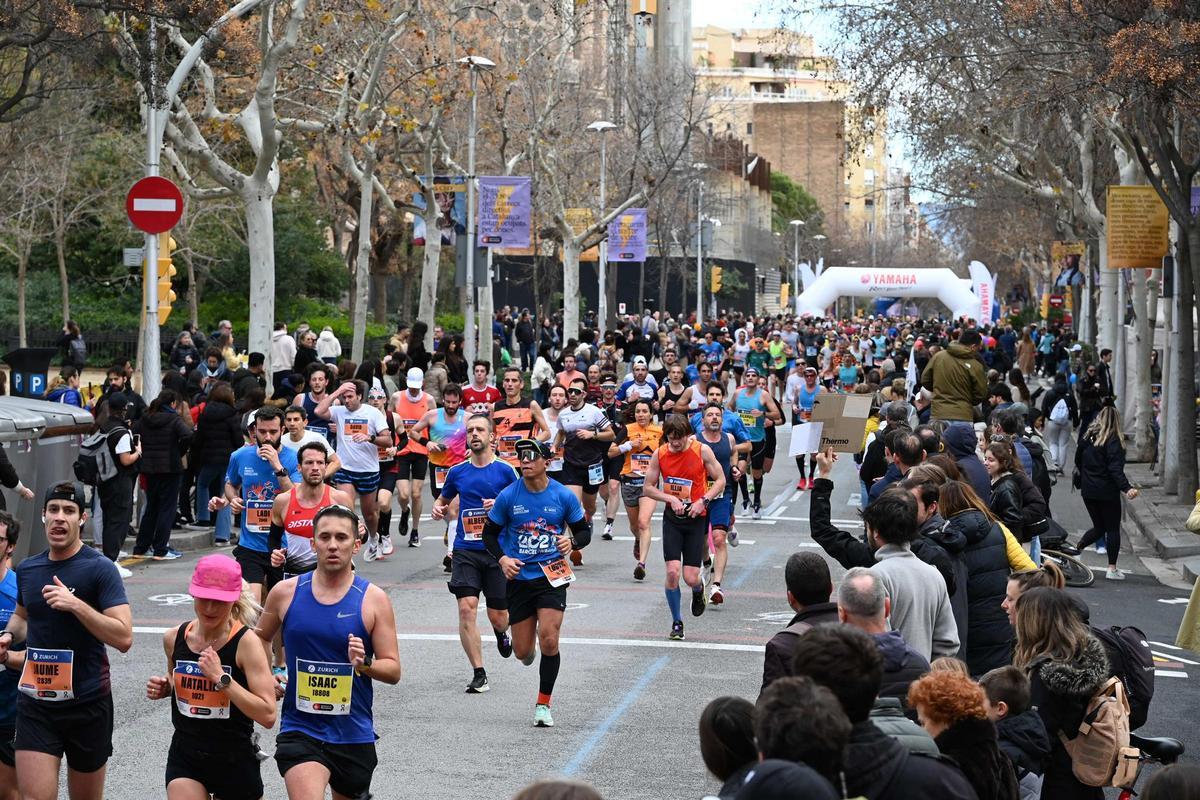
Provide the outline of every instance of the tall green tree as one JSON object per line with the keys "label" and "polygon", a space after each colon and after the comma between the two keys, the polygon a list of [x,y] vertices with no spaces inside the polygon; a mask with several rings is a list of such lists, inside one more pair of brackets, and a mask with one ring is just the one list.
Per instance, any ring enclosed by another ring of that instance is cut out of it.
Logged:
{"label": "tall green tree", "polygon": [[777,233],[788,233],[791,219],[799,219],[805,221],[805,234],[811,236],[822,232],[823,222],[823,212],[815,198],[806,191],[804,187],[781,172],[771,172],[772,219],[772,229]]}

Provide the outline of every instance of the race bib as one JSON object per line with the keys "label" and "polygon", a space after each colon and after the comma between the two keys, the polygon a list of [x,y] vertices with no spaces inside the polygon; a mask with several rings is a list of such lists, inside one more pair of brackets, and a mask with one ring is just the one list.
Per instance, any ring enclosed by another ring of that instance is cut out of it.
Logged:
{"label": "race bib", "polygon": [[314,425],[306,425],[305,430],[313,432],[318,434],[323,437],[327,437],[329,432],[327,427],[322,427]]}
{"label": "race bib", "polygon": [[811,420],[812,414],[812,409],[800,409],[800,418],[803,422],[807,422]]}
{"label": "race bib", "polygon": [[551,586],[556,588],[574,582],[575,576],[567,559],[560,558],[549,562],[543,562],[539,565]]}
{"label": "race bib", "polygon": [[692,502],[691,495],[693,482],[689,479],[670,477],[664,477],[663,486],[663,491],[670,496],[678,499],[686,505]]}
{"label": "race bib", "polygon": [[641,476],[645,476],[652,457],[652,453],[640,453],[636,454],[631,454],[631,466],[633,473]]}
{"label": "race bib", "polygon": [[744,425],[748,427],[756,427],[758,417],[747,411],[740,411],[738,414]]}
{"label": "race bib", "polygon": [[564,466],[564,459],[561,457],[550,459],[547,465],[547,472],[561,472]]}
{"label": "race bib", "polygon": [[25,662],[18,687],[21,692],[37,700],[59,702],[73,699],[73,651],[36,648],[27,649]]}
{"label": "race bib", "polygon": [[347,440],[351,440],[354,435],[358,434],[369,435],[369,425],[368,420],[360,419],[346,418],[343,424],[343,435]]}
{"label": "race bib", "polygon": [[497,448],[499,454],[503,456],[512,456],[516,454],[515,445],[522,437],[518,434],[512,434],[508,435],[499,436]]}
{"label": "race bib", "polygon": [[354,673],[352,664],[311,661],[297,658],[295,674],[292,679],[295,685],[296,709],[307,713],[327,715],[350,715]]}
{"label": "race bib", "polygon": [[598,462],[588,467],[588,477],[589,485],[596,486],[601,485],[604,480],[604,475],[603,462]]}
{"label": "race bib", "polygon": [[415,419],[401,419],[405,433],[411,433],[412,428],[414,427],[419,420]]}
{"label": "race bib", "polygon": [[273,501],[259,500],[246,500],[244,512],[246,531],[254,533],[270,533],[270,520]]}
{"label": "race bib", "polygon": [[[226,692],[218,690],[213,682],[204,676],[197,661],[177,661],[173,672],[174,692],[177,708],[186,717],[208,720],[228,719],[230,715],[230,698]],[[231,674],[231,667],[222,665],[226,674]]]}
{"label": "race bib", "polygon": [[434,466],[434,472],[435,482],[438,487],[444,486],[450,468],[446,467]]}
{"label": "race bib", "polygon": [[484,527],[487,517],[487,510],[480,508],[474,509],[463,509],[461,513],[462,527],[465,541],[481,541]]}

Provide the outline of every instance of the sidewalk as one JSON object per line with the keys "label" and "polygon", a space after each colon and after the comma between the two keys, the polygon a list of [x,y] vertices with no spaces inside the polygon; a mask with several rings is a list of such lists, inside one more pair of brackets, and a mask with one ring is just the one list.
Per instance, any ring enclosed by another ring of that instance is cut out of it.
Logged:
{"label": "sidewalk", "polygon": [[1151,545],[1160,557],[1180,570],[1187,581],[1195,581],[1200,572],[1200,536],[1186,530],[1185,523],[1194,505],[1192,499],[1166,494],[1161,490],[1159,477],[1151,472],[1150,464],[1128,464],[1125,471],[1132,483],[1141,489],[1140,497],[1133,501],[1125,501],[1126,516],[1123,523],[1126,536],[1139,535]]}

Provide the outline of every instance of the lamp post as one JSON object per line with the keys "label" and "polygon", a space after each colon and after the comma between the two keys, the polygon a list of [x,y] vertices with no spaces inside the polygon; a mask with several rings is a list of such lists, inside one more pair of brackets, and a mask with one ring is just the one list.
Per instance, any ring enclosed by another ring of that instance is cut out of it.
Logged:
{"label": "lamp post", "polygon": [[[697,212],[697,236],[696,243],[697,247],[696,264],[697,295],[696,308],[696,325],[702,324],[703,320],[703,213],[702,201],[703,197],[703,180],[698,175]],[[699,173],[708,168],[707,164],[700,162],[695,162],[692,167]]]}
{"label": "lamp post", "polygon": [[[479,71],[489,71],[495,67],[495,62],[480,56],[468,56],[457,60],[459,64],[469,70],[471,103],[469,117],[468,142],[467,211],[467,248],[465,286],[466,299],[464,311],[464,357],[469,365],[477,358],[475,320],[476,306],[474,266],[476,246],[475,171],[475,159],[477,128],[477,81]],[[490,321],[484,325],[490,333]]]}
{"label": "lamp post", "polygon": [[805,225],[805,221],[798,219],[789,220],[789,225],[793,227],[794,235],[793,281],[793,297],[798,295],[801,282],[799,266],[799,242],[801,230]]}
{"label": "lamp post", "polygon": [[[601,337],[606,330],[608,320],[607,287],[607,232],[605,232],[599,243],[598,264],[598,278],[599,286],[597,323]],[[606,120],[598,120],[588,125],[587,130],[598,133],[600,138],[599,212],[598,221],[605,216],[606,202],[606,132],[618,126]]]}

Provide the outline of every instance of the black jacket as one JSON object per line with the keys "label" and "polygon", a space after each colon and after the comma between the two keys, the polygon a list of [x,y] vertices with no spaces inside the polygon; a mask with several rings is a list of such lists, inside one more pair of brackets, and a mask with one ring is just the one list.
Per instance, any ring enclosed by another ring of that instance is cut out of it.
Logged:
{"label": "black jacket", "polygon": [[1119,499],[1119,495],[1132,487],[1124,472],[1125,452],[1115,437],[1102,446],[1095,445],[1089,437],[1085,436],[1080,439],[1076,452],[1075,461],[1080,477],[1080,494],[1084,500],[1112,500]]}
{"label": "black jacket", "polygon": [[973,427],[965,424],[953,424],[946,427],[942,438],[948,452],[955,460],[960,470],[984,503],[990,503],[991,493],[991,483],[986,469],[976,453],[977,439]]}
{"label": "black jacket", "polygon": [[965,718],[953,723],[934,739],[942,754],[953,759],[971,784],[980,800],[1019,800],[1019,790],[1014,770],[1008,758],[1002,753],[998,744],[996,728],[989,719]]}
{"label": "black jacket", "polygon": [[883,660],[883,675],[881,687],[878,694],[879,698],[893,698],[898,700],[907,709],[907,696],[909,685],[930,671],[930,664],[922,655],[910,647],[898,631],[889,631],[882,633],[872,634]]}
{"label": "black jacket", "polygon": [[977,794],[957,766],[945,759],[911,753],[901,744],[885,734],[869,721],[854,723],[844,759],[844,773],[848,797],[864,796],[870,800],[910,800],[915,797],[924,800],[976,800]]}
{"label": "black jacket", "polygon": [[197,468],[201,465],[227,464],[232,453],[245,444],[241,428],[241,414],[231,406],[225,403],[209,401],[199,413],[193,440],[191,445],[192,465]]}
{"label": "black jacket", "polygon": [[1025,529],[1027,523],[1046,518],[1048,514],[1047,506],[1039,490],[1023,472],[1005,474],[992,485],[992,499],[989,506],[994,515],[998,517],[1021,542],[1028,541]]}
{"label": "black jacket", "polygon": [[966,625],[959,624],[959,634],[962,645],[960,656],[967,662],[971,675],[979,676],[991,669],[1011,664],[1013,632],[1006,613],[1001,605],[1005,597],[1009,570],[1005,538],[999,525],[988,520],[984,514],[973,509],[954,515],[946,524],[946,530],[955,534],[952,540],[963,545],[955,554],[966,568]]}
{"label": "black jacket", "polygon": [[810,605],[794,616],[787,627],[775,634],[766,645],[764,657],[763,677],[760,694],[776,679],[794,674],[792,666],[794,649],[799,637],[812,626],[838,623],[837,604],[832,602]]}
{"label": "black jacket", "polygon": [[1104,396],[1099,377],[1090,377],[1085,373],[1077,380],[1077,389],[1079,397],[1079,409],[1082,414],[1095,413],[1100,407]]}
{"label": "black jacket", "polygon": [[308,367],[314,363],[322,363],[317,351],[315,348],[302,346],[298,346],[297,351],[292,368],[292,372],[306,375]]}
{"label": "black jacket", "polygon": [[[10,489],[15,489],[21,481],[15,469],[8,458],[4,448],[0,446],[0,485]],[[6,510],[6,502],[2,493],[0,493],[0,511]]]}
{"label": "black jacket", "polygon": [[1109,676],[1110,672],[1104,646],[1092,636],[1081,655],[1072,662],[1035,660],[1029,671],[1032,704],[1041,718],[1051,743],[1051,752],[1046,761],[1042,796],[1056,800],[1101,800],[1104,796],[1102,789],[1084,785],[1073,776],[1071,759],[1059,737],[1058,733],[1075,734],[1083,718],[1090,697]]}
{"label": "black jacket", "polygon": [[884,445],[884,436],[887,429],[877,430],[874,438],[864,451],[859,474],[860,479],[866,484],[868,490],[886,473],[889,465],[885,458]]}
{"label": "black jacket", "polygon": [[1041,775],[1044,770],[1044,764],[1051,751],[1051,744],[1044,725],[1036,709],[1031,708],[1019,714],[1010,714],[996,722],[996,726],[1000,748],[1009,758],[1019,779],[1026,773]]}
{"label": "black jacket", "polygon": [[535,341],[535,333],[532,323],[528,320],[523,320],[518,322],[515,328],[515,333],[518,343],[522,345],[533,345]]}
{"label": "black jacket", "polygon": [[807,800],[835,800],[840,796],[825,778],[806,764],[776,759],[767,759],[755,765],[747,772],[742,786],[734,796],[738,800],[791,800],[798,797]]}
{"label": "black jacket", "polygon": [[1041,409],[1046,420],[1050,422],[1050,414],[1060,399],[1065,399],[1069,413],[1070,424],[1076,427],[1079,423],[1079,408],[1071,389],[1065,384],[1054,386],[1045,393],[1042,400]]}
{"label": "black jacket", "polygon": [[182,457],[187,451],[193,435],[192,430],[174,410],[165,409],[152,413],[148,413],[134,424],[132,431],[140,436],[143,454],[138,463],[140,473],[149,475],[179,473],[183,472]]}
{"label": "black jacket", "polygon": [[[945,520],[935,511],[920,528],[923,539],[913,544],[914,552],[918,549],[929,548],[928,558],[919,555],[938,570],[946,582],[947,590],[953,604],[960,586],[965,586],[966,579],[965,566],[953,556],[962,549],[962,544],[956,545],[953,540],[954,533],[945,531]],[[960,633],[965,630],[965,625],[959,624]],[[965,612],[962,621],[965,623]]]}

